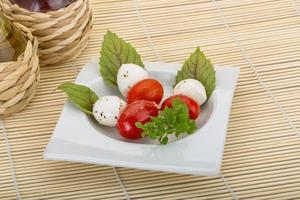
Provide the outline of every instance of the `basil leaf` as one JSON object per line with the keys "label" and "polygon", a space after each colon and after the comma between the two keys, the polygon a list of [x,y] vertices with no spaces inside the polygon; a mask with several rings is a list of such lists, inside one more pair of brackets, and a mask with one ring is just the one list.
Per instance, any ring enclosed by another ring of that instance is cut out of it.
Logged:
{"label": "basil leaf", "polygon": [[189,59],[186,60],[181,70],[177,72],[176,80],[176,84],[181,81],[185,79],[190,79],[190,78],[199,80],[203,85],[205,88],[207,96],[209,97],[212,93],[215,88],[216,84],[215,69],[214,71],[213,65],[210,60],[206,58],[204,54],[200,49],[198,46],[197,49],[190,55]]}
{"label": "basil leaf", "polygon": [[108,30],[104,37],[103,43],[102,44],[102,48],[100,52],[101,57],[100,60],[100,72],[102,76],[105,81],[114,85],[117,85],[117,75],[118,71],[122,64],[136,64],[142,67],[144,67],[144,65],[139,54],[138,54],[136,50],[131,44],[126,42],[121,38],[120,38],[114,33]]}
{"label": "basil leaf", "polygon": [[76,84],[74,83],[63,83],[57,88],[60,90],[61,90],[66,93],[70,101],[76,106],[86,113],[86,114],[93,115],[92,109],[93,111],[93,106],[95,103],[99,98],[92,90],[85,86]]}

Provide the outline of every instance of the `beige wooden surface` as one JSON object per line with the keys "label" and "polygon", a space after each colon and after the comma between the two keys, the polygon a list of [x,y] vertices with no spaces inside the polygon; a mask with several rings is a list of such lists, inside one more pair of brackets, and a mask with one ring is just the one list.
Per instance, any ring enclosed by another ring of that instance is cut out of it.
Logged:
{"label": "beige wooden surface", "polygon": [[[95,14],[95,23],[88,47],[79,58],[74,61],[41,69],[41,79],[35,99],[23,112],[8,118],[0,124],[0,200],[17,199],[33,200],[48,199],[58,200],[69,199],[201,199],[300,199],[300,14],[300,0],[225,0],[219,1],[197,0],[93,0],[93,7]],[[216,64],[235,66],[242,68],[232,108],[222,167],[222,176],[212,178],[121,168],[117,168],[116,174],[113,167],[53,161],[45,161],[42,157],[43,151],[51,135],[66,99],[64,95],[54,90],[60,83],[74,80],[78,71],[91,57],[98,55],[105,29],[110,29],[132,43],[141,54],[144,60],[172,62],[183,62],[198,44],[211,60]]]}

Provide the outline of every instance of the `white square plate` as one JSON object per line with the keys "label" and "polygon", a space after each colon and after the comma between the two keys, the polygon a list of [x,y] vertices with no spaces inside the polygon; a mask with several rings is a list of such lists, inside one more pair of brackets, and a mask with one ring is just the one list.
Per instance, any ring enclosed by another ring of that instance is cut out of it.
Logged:
{"label": "white square plate", "polygon": [[[239,70],[238,68],[224,67],[215,67],[217,80],[216,88],[213,94],[201,109],[201,113],[197,123],[198,130],[193,134],[177,140],[173,139],[168,145],[160,145],[148,139],[133,140],[129,141],[120,137],[115,128],[109,128],[98,125],[91,119],[69,102],[66,103],[49,143],[44,153],[44,158],[51,160],[62,160],[125,167],[199,175],[218,175],[220,170],[231,105]],[[99,74],[99,70],[98,59],[95,58],[83,68],[75,82],[81,84],[88,86],[96,92],[99,96],[110,95],[119,95],[117,89],[106,85]],[[159,80],[163,84],[165,92],[165,98],[171,94],[177,71],[181,65],[172,63],[156,63],[146,62],[145,65],[151,76]]]}

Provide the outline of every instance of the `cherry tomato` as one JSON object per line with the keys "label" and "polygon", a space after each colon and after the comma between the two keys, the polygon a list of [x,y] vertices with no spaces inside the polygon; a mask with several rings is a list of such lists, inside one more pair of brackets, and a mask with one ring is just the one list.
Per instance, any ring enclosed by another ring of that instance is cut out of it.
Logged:
{"label": "cherry tomato", "polygon": [[131,103],[138,100],[144,100],[153,101],[159,104],[161,101],[164,93],[162,85],[156,80],[152,79],[145,79],[141,81],[140,81],[133,85],[133,87],[129,90],[127,98],[127,102],[130,103]]}
{"label": "cherry tomato", "polygon": [[167,106],[168,107],[172,107],[172,104],[175,99],[178,99],[182,101],[188,106],[189,112],[189,116],[190,118],[196,120],[200,113],[200,107],[198,103],[189,97],[182,95],[173,95],[175,96],[171,96],[165,100],[162,104],[161,109],[163,109]]}
{"label": "cherry tomato", "polygon": [[158,106],[155,102],[151,101],[143,100],[139,100],[127,105],[124,110],[121,114],[118,120],[117,124],[117,128],[120,134],[121,135],[126,138],[131,139],[136,139],[141,138],[141,136],[142,130],[136,127],[135,124],[136,122],[140,122],[144,124],[149,121],[150,121],[150,116],[154,117],[158,115]]}

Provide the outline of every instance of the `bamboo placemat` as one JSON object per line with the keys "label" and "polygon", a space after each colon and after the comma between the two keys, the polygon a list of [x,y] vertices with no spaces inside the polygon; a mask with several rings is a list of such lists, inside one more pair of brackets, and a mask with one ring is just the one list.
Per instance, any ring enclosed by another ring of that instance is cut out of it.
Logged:
{"label": "bamboo placemat", "polygon": [[[126,1],[114,0],[94,0],[95,25],[88,47],[76,61],[41,69],[41,79],[35,99],[23,112],[1,121],[0,138],[0,199],[23,199],[27,200],[58,199],[208,199],[300,199],[300,115],[300,0],[226,0],[220,1],[196,0],[130,0]],[[64,162],[46,161],[42,158],[43,151],[50,137],[65,101],[65,95],[54,90],[60,83],[74,80],[81,67],[92,57],[98,55],[103,35],[108,28],[132,43],[142,55],[143,59],[152,61],[181,62],[192,52],[197,45],[217,64],[236,66],[242,68],[232,108],[222,167],[222,175],[211,178],[140,170]]]}

